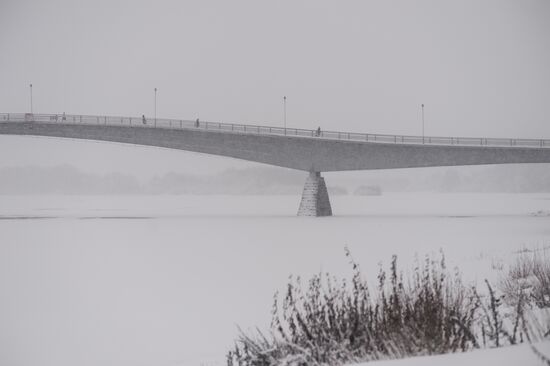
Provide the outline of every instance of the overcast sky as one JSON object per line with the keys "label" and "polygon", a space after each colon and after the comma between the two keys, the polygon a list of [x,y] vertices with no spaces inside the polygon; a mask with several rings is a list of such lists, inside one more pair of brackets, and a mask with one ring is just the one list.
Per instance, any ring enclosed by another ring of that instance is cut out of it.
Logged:
{"label": "overcast sky", "polygon": [[[426,134],[441,135],[550,138],[550,0],[442,1],[248,1],[34,0],[0,0],[0,112],[29,112],[29,83],[33,84],[34,112],[52,113],[128,115],[154,114],[154,87],[158,88],[158,116],[282,126],[283,114],[282,96],[288,96],[288,126],[379,133],[421,134],[420,103],[426,104]],[[98,170],[163,172],[179,164],[201,170],[201,162],[220,167],[243,165],[230,159],[201,157],[196,154],[47,139],[0,137],[0,154],[12,156],[9,162],[2,158],[0,165],[71,163]]]}

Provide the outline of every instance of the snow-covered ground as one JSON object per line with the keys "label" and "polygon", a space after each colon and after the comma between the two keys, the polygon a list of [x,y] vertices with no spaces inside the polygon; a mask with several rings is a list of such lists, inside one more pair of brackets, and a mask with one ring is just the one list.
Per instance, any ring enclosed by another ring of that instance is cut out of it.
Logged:
{"label": "snow-covered ground", "polygon": [[[419,357],[397,360],[381,361],[362,364],[358,364],[358,366],[439,366],[443,365],[448,366],[485,366],[489,365],[502,366],[545,366],[549,364],[544,362],[544,358],[550,359],[550,342],[540,342],[531,346],[526,344],[495,349],[478,350],[472,352],[442,355]],[[535,348],[536,352],[531,348]],[[538,355],[542,355],[543,359]]]}
{"label": "snow-covered ground", "polygon": [[237,327],[268,326],[274,290],[283,289],[290,274],[309,276],[320,271],[328,271],[339,276],[349,276],[350,270],[343,248],[347,245],[365,273],[374,279],[380,262],[388,263],[392,254],[398,254],[402,269],[410,268],[415,257],[444,250],[449,265],[459,265],[467,279],[481,283],[484,278],[495,279],[497,273],[522,247],[541,248],[550,244],[550,194],[385,194],[378,197],[331,196],[335,216],[327,218],[306,218],[294,216],[300,200],[297,196],[46,196],[0,197],[0,364],[48,365],[181,365],[220,362],[237,333]]}

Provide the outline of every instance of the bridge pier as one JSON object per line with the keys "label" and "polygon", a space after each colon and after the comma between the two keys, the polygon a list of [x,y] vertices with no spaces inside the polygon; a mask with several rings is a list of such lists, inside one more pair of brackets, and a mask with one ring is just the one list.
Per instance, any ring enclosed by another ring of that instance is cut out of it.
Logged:
{"label": "bridge pier", "polygon": [[300,206],[298,212],[298,216],[332,216],[332,212],[327,189],[324,178],[320,176],[320,172],[311,172],[306,180],[303,191]]}

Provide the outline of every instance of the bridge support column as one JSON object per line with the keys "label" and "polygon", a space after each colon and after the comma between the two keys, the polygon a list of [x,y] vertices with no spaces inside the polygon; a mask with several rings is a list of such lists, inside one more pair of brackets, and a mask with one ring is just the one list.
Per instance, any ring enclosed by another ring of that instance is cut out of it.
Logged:
{"label": "bridge support column", "polygon": [[304,186],[302,197],[298,212],[298,216],[332,216],[332,212],[327,189],[324,178],[320,176],[320,172],[310,172]]}

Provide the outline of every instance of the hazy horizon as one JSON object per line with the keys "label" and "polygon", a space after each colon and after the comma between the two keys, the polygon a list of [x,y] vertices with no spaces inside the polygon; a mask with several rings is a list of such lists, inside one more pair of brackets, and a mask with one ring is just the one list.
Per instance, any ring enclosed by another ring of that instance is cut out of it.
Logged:
{"label": "hazy horizon", "polygon": [[[240,168],[228,168],[216,173],[201,174],[169,172],[140,180],[136,175],[129,173],[112,172],[104,174],[93,173],[68,164],[47,167],[34,165],[6,167],[0,168],[0,195],[44,195],[48,194],[91,195],[137,195],[158,194],[179,195],[183,194],[196,195],[222,194],[241,195],[300,195],[307,173],[290,169],[262,165]],[[550,192],[550,175],[549,164],[513,164],[508,166],[494,165],[446,167],[384,170],[357,172],[334,172],[325,174],[330,195],[356,195],[366,187],[378,187],[383,192],[428,192],[441,193],[450,192],[517,193],[539,193]]]}

